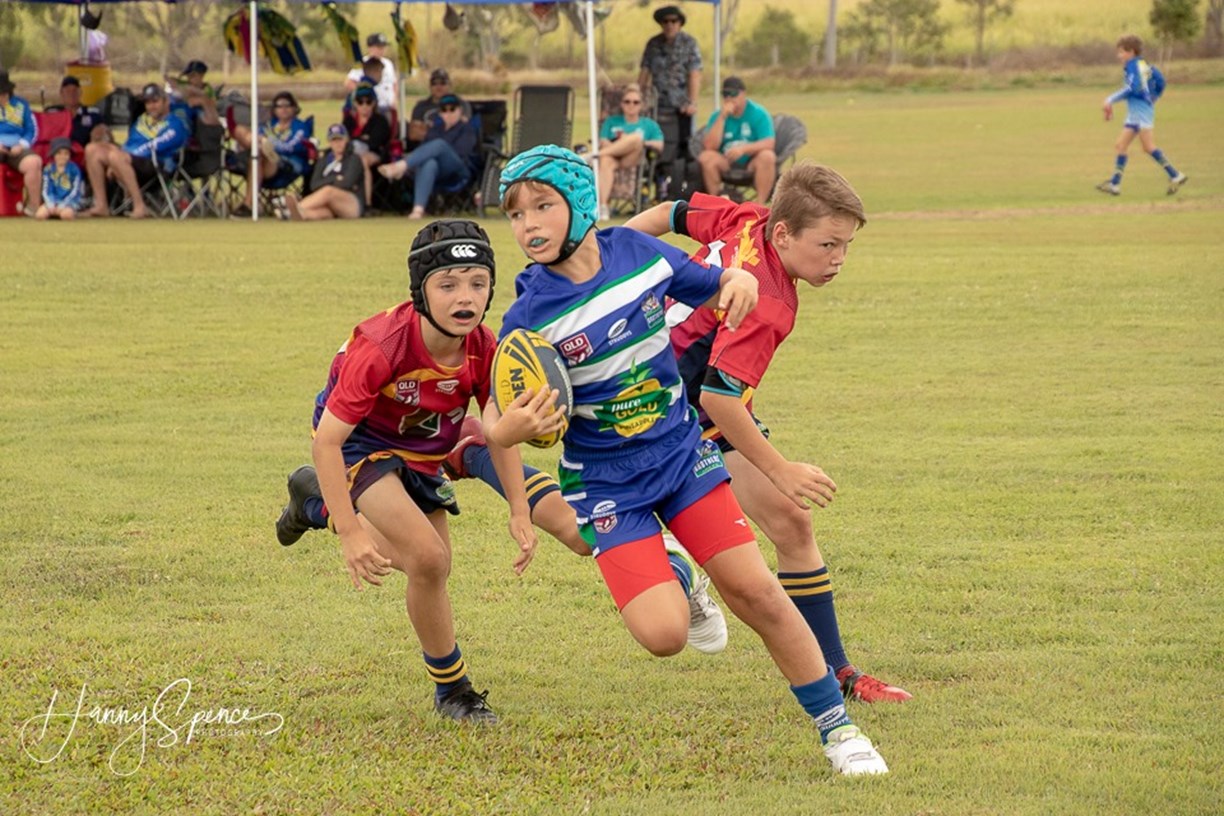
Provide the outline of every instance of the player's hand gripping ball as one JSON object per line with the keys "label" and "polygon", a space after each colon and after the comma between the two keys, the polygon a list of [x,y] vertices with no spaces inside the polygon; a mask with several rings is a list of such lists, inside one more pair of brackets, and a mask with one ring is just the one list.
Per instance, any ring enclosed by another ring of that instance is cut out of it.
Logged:
{"label": "player's hand gripping ball", "polygon": [[494,357],[492,375],[492,395],[498,410],[504,413],[510,404],[527,390],[532,388],[537,394],[542,389],[556,389],[559,393],[552,410],[566,409],[567,416],[560,429],[554,433],[528,440],[528,444],[546,449],[559,442],[568,427],[568,412],[572,406],[573,394],[565,360],[545,338],[537,333],[526,329],[514,329],[499,342]]}

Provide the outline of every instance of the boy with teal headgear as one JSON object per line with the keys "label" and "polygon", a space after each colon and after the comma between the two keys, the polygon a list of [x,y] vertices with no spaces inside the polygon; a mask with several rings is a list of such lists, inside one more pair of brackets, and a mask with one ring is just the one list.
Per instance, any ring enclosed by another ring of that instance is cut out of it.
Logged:
{"label": "boy with teal headgear", "polygon": [[[593,172],[571,151],[551,146],[529,150],[510,161],[501,177],[498,193],[518,244],[533,262],[516,279],[516,298],[503,317],[501,334],[523,327],[542,334],[566,360],[574,394],[558,480],[629,632],[655,656],[670,656],[685,648],[690,620],[688,600],[665,549],[660,527],[665,525],[706,572],[728,604],[763,640],[799,703],[817,725],[825,756],[841,774],[887,773],[884,760],[848,716],[837,680],[828,668],[816,638],[761,556],[751,529],[729,486],[729,476],[717,445],[703,441],[672,351],[663,310],[665,299],[719,309],[732,332],[757,303],[757,280],[743,269],[710,267],[656,238],[619,227],[594,232],[597,210]],[[528,439],[500,422],[488,429],[489,440],[505,448]],[[552,404],[532,404],[541,422]]]}

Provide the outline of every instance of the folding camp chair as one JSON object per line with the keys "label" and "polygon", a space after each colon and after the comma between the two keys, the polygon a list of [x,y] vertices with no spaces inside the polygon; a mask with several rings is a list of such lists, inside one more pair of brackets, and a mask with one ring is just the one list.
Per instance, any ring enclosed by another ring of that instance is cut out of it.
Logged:
{"label": "folding camp chair", "polygon": [[228,205],[225,199],[224,156],[225,125],[210,125],[197,122],[194,134],[184,151],[182,162],[174,174],[175,185],[181,189],[181,196],[186,202],[179,213],[179,217],[187,217],[195,213],[202,215],[212,214],[217,217],[225,217],[228,211]]}
{"label": "folding camp chair", "polygon": [[[788,164],[794,161],[798,152],[807,142],[807,129],[801,120],[794,116],[786,114],[774,114],[773,119],[775,134],[775,152],[777,159],[777,172],[775,178],[774,187]],[[756,199],[765,202],[772,198],[772,187],[763,197],[760,191],[754,189],[754,179],[752,171],[744,167],[737,166],[721,173],[723,190],[718,193],[739,201]],[[704,127],[692,139],[694,162],[701,149],[702,138],[705,132]]]}
{"label": "folding camp chair", "polygon": [[490,161],[495,161],[504,151],[506,134],[507,104],[504,100],[468,100],[473,112],[472,121],[480,130],[477,165],[471,177],[463,183],[436,189],[429,208],[430,213],[457,212],[483,212],[483,186],[484,172]]}
{"label": "folding camp chair", "polygon": [[481,203],[477,208],[483,215],[489,206],[499,206],[498,182],[502,168],[511,157],[536,146],[551,144],[568,147],[572,138],[574,95],[572,88],[564,85],[524,85],[516,89],[514,99],[515,116],[511,132],[510,151],[488,151],[480,189]]}

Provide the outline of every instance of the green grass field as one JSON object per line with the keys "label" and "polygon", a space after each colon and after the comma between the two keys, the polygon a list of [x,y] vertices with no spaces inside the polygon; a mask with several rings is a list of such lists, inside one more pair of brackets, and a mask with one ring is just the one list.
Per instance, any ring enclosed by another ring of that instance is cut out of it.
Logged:
{"label": "green grass field", "polygon": [[[856,781],[834,778],[806,721],[757,640],[734,620],[726,653],[651,659],[622,628],[594,567],[547,538],[527,575],[515,578],[503,507],[484,487],[461,482],[452,589],[463,653],[504,723],[489,731],[459,730],[435,718],[397,575],[380,591],[351,590],[333,536],[315,532],[287,550],[272,535],[288,471],[307,460],[310,407],[333,352],[358,320],[407,296],[404,256],[415,225],[396,217],[332,224],[90,221],[67,225],[0,220],[0,452],[0,609],[0,809],[6,814],[767,814],[1210,814],[1224,811],[1222,712],[1224,451],[1224,168],[1219,155],[1224,89],[1178,86],[1161,105],[1160,144],[1193,180],[1170,200],[1156,165],[1134,150],[1122,199],[1106,199],[1091,188],[1107,174],[1116,126],[1100,123],[1096,89],[949,94],[820,94],[764,99],[770,107],[800,112],[812,130],[805,156],[838,166],[857,186],[871,213],[843,275],[828,289],[803,291],[801,322],[766,380],[756,405],[784,453],[825,467],[841,486],[836,503],[815,519],[832,570],[847,647],[858,665],[912,690],[911,704],[851,708],[891,764],[889,777]],[[491,323],[509,301],[521,256],[503,222],[488,221],[503,266]],[[188,743],[189,722],[224,708],[266,718],[230,725],[203,722]],[[158,721],[131,721],[166,689]],[[550,468],[556,453],[530,451],[529,460]]]}

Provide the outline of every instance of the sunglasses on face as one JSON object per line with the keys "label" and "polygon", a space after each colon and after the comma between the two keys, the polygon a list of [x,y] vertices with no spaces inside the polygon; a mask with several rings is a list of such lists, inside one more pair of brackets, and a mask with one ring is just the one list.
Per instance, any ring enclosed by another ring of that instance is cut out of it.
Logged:
{"label": "sunglasses on face", "polygon": [[729,91],[725,90],[721,92],[722,98],[727,99],[736,97],[741,93],[738,91]]}
{"label": "sunglasses on face", "polygon": [[639,99],[622,99],[622,104],[631,105],[640,105],[643,101]]}
{"label": "sunglasses on face", "polygon": [[359,106],[371,106],[375,104],[374,100],[365,98],[356,100],[355,104]]}
{"label": "sunglasses on face", "polygon": [[444,106],[439,109],[443,113],[449,113],[454,112],[459,110],[459,106]]}

